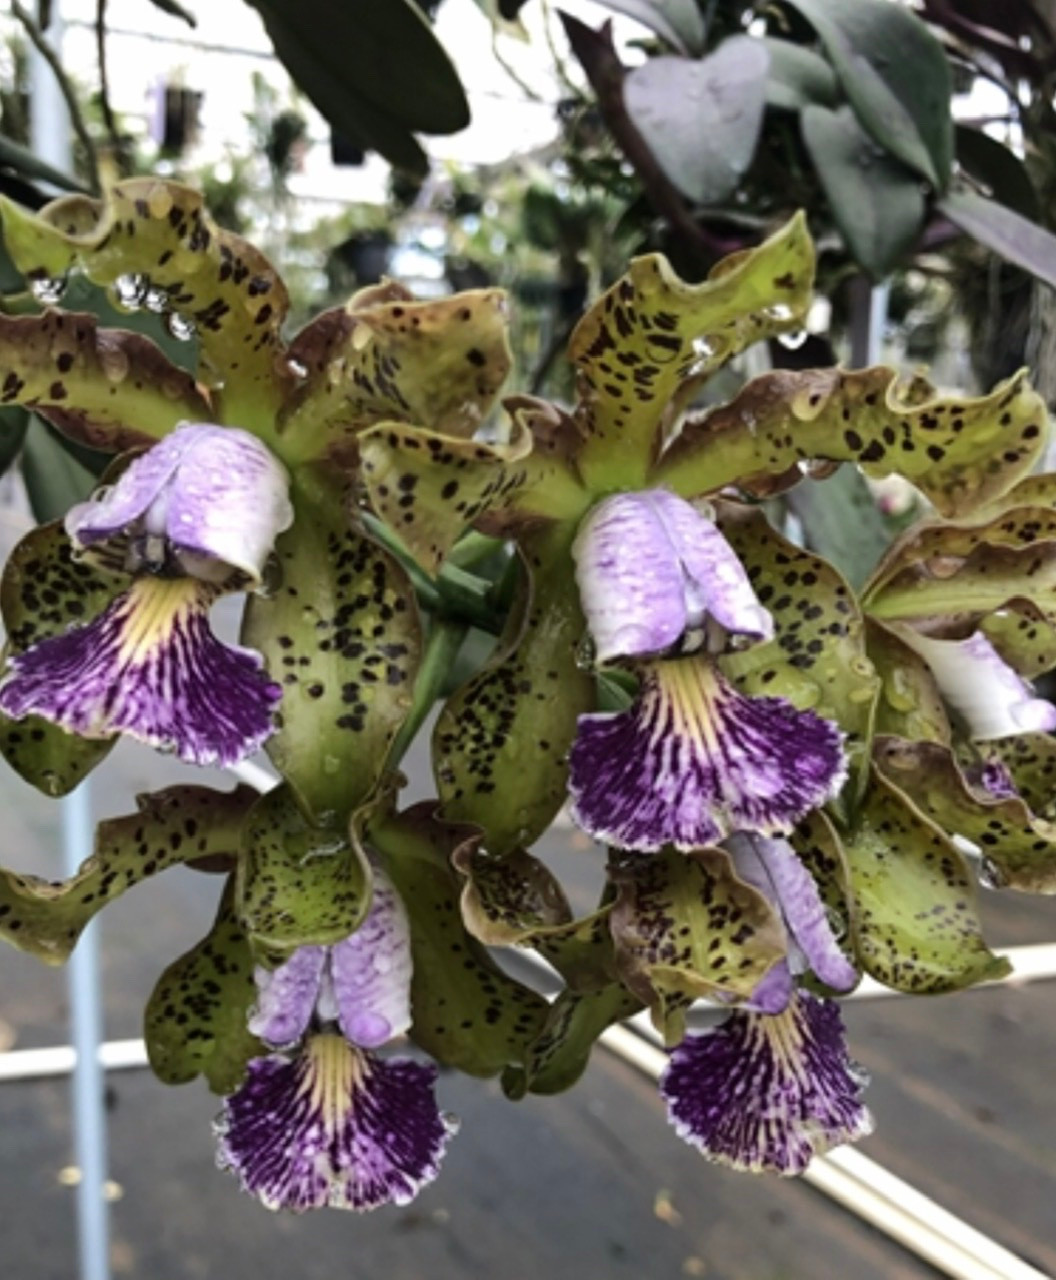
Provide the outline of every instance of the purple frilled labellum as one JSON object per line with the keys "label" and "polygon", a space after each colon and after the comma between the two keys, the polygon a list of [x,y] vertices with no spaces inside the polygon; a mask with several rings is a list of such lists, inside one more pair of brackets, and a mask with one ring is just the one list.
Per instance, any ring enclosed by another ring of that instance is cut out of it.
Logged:
{"label": "purple frilled labellum", "polygon": [[867,1135],[872,1129],[872,1118],[861,1100],[865,1077],[848,1056],[838,1004],[799,990],[784,1011],[774,1015],[738,1009],[714,1029],[689,1036],[673,1051],[659,1086],[677,1134],[711,1159],[744,1171],[801,1174],[815,1155]]}
{"label": "purple frilled labellum", "polygon": [[[721,674],[713,659],[732,635],[753,643],[773,634],[771,619],[754,594],[742,565],[715,525],[687,502],[665,491],[612,496],[588,514],[574,547],[581,600],[598,661],[634,660],[641,682],[637,699],[625,712],[581,716],[570,756],[570,788],[576,820],[598,840],[631,850],[654,851],[669,843],[685,851],[714,843],[735,830],[782,833],[839,790],[847,774],[841,733],[836,725],[781,698],[742,696]],[[700,649],[705,651],[687,656],[662,656],[681,649]]]}
{"label": "purple frilled labellum", "polygon": [[67,513],[66,528],[76,552],[91,556],[103,548],[121,548],[133,583],[95,620],[50,637],[13,656],[0,691],[0,710],[14,718],[36,713],[83,737],[105,737],[122,732],[196,764],[232,764],[256,750],[272,731],[272,714],[282,688],[269,678],[257,653],[221,643],[210,630],[207,611],[226,587],[259,584],[265,560],[277,535],[293,521],[285,469],[254,436],[237,429],[198,424],[180,427],[128,467],[113,486]]}
{"label": "purple frilled labellum", "polygon": [[259,1000],[249,1028],[268,1044],[288,1051],[250,1061],[244,1085],[226,1100],[217,1127],[219,1165],[237,1174],[244,1189],[270,1208],[299,1211],[327,1206],[363,1211],[391,1203],[406,1204],[436,1175],[456,1123],[437,1109],[434,1093],[436,1067],[404,1058],[383,1058],[369,1051],[404,1033],[410,1025],[410,937],[408,920],[393,884],[376,868],[372,907],[360,930],[333,946],[302,946],[275,972],[258,971]]}

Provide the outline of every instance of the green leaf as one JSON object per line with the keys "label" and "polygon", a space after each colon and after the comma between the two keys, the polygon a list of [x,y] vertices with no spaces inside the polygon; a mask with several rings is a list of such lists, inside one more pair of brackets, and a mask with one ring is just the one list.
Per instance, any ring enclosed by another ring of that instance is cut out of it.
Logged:
{"label": "green leaf", "polygon": [[444,1064],[477,1076],[493,1076],[508,1066],[525,1063],[529,1045],[540,1031],[549,1009],[543,997],[504,974],[483,946],[467,932],[459,913],[460,881],[450,863],[451,856],[465,839],[465,829],[444,824],[434,817],[434,803],[426,802],[399,815],[379,817],[370,823],[367,836],[396,886],[411,921],[414,972],[412,982],[412,1038],[425,1051]]}
{"label": "green leaf", "polygon": [[860,472],[850,467],[842,467],[819,483],[804,483],[792,490],[787,500],[803,529],[806,544],[835,566],[851,586],[857,589],[868,577],[889,538],[888,527],[874,497]]}
{"label": "green leaf", "polygon": [[975,180],[989,188],[988,194],[999,195],[1001,205],[1011,209],[1036,224],[1041,212],[1037,192],[1025,164],[1011,149],[981,130],[959,123],[955,128],[956,155],[961,168]]}
{"label": "green leaf", "polygon": [[335,128],[387,157],[394,165],[424,173],[427,161],[410,130],[442,135],[457,132],[469,123],[469,108],[457,73],[418,8],[408,0],[390,0],[381,6],[368,0],[349,0],[337,7],[325,0],[302,0],[295,13],[277,0],[251,0],[252,6],[261,14],[278,56],[298,85]]}
{"label": "green leaf", "polygon": [[781,38],[763,37],[762,41],[770,57],[770,72],[766,88],[768,106],[797,111],[811,103],[834,107],[838,101],[839,89],[835,74],[827,60],[806,47]]}
{"label": "green leaf", "polygon": [[57,883],[0,869],[0,937],[52,965],[66,961],[84,928],[103,907],[138,883],[170,867],[198,859],[237,854],[239,826],[256,795],[252,788],[240,786],[228,794],[197,786],[177,786],[137,797],[138,812],[98,824],[93,853],[73,877]]}
{"label": "green leaf", "polygon": [[305,378],[284,412],[281,427],[286,455],[294,460],[324,456],[356,459],[356,433],[381,421],[410,422],[441,434],[467,439],[483,424],[511,367],[506,292],[496,289],[467,291],[434,301],[415,301],[407,291],[390,285],[383,300],[357,295],[347,307],[324,312],[303,329],[290,346],[289,359],[305,368]]}
{"label": "green leaf", "polygon": [[39,157],[32,151],[6,136],[0,136],[0,165],[12,169],[30,179],[39,179],[59,189],[74,192],[82,192],[86,189],[77,179],[55,168]]}
{"label": "green leaf", "polygon": [[39,316],[0,316],[0,400],[7,405],[19,404],[36,409],[68,437],[91,448],[112,452],[152,443],[184,420],[209,421],[212,412],[189,374],[173,366],[150,340],[137,334],[100,328],[93,314],[49,311]]}
{"label": "green leaf", "polygon": [[853,931],[856,955],[866,972],[885,985],[910,994],[935,994],[1006,976],[1011,966],[987,949],[978,917],[976,884],[964,858],[944,833],[927,821],[900,791],[878,776],[873,778],[860,812],[857,827],[844,842],[855,904]]}
{"label": "green leaf", "polygon": [[[994,869],[1001,885],[1030,893],[1056,894],[1056,824],[1034,815],[1021,797],[979,799],[966,782],[948,746],[932,742],[910,742],[898,737],[877,738],[876,759],[877,769],[935,825],[974,843]],[[1029,768],[1029,749],[1023,751],[1020,764]],[[1050,770],[1053,762],[1045,744],[1045,757]]]}
{"label": "green leaf", "polygon": [[567,754],[573,740],[578,716],[594,707],[594,678],[576,665],[576,651],[585,630],[569,554],[574,528],[560,524],[526,539],[521,548],[532,582],[522,611],[512,614],[496,653],[486,665],[453,694],[440,712],[432,740],[437,792],[446,818],[475,824],[484,830],[486,847],[494,855],[531,845],[552,821],[567,795]]}
{"label": "green leaf", "polygon": [[877,281],[887,276],[911,249],[922,228],[925,215],[925,199],[920,179],[913,171],[883,151],[860,127],[854,112],[846,106],[834,111],[811,103],[802,110],[801,125],[804,141],[831,209],[832,215],[855,261]]}
{"label": "green leaf", "polygon": [[20,453],[29,423],[30,416],[27,411],[19,406],[0,407],[0,474],[5,474]]}
{"label": "green leaf", "polygon": [[333,944],[351,935],[363,920],[369,908],[372,890],[369,863],[340,831],[318,829],[306,821],[289,786],[279,786],[260,797],[247,816],[243,829],[234,900],[238,918],[251,941],[270,955],[289,952],[304,944]]}
{"label": "green leaf", "polygon": [[652,58],[627,73],[622,86],[627,114],[671,183],[692,201],[717,205],[737,188],[751,163],[759,137],[765,104],[768,57],[764,42],[748,36],[732,36],[702,60],[663,56]]}
{"label": "green leaf", "polygon": [[553,1095],[567,1090],[579,1080],[586,1068],[599,1036],[610,1026],[632,1016],[641,1009],[642,1003],[620,983],[612,983],[600,990],[583,993],[567,990],[562,992],[549,1008],[545,1024],[536,1038],[531,1042],[525,1064],[510,1066],[503,1074],[502,1085],[507,1096],[516,1101],[529,1092],[540,1095]]}
{"label": "green leaf", "polygon": [[619,975],[629,990],[650,1007],[655,1026],[669,1046],[677,1045],[685,1035],[687,1009],[695,999],[704,997],[734,1000],[748,999],[758,983],[787,950],[784,927],[762,893],[737,878],[728,853],[716,847],[687,854],[670,849],[651,855],[618,854],[610,864],[609,874],[617,890],[611,921]]}
{"label": "green leaf", "polygon": [[952,90],[950,71],[942,46],[924,23],[908,9],[885,0],[787,0],[814,27],[862,126],[892,155],[923,176],[939,191],[945,190],[952,166],[953,142],[950,102]]}
{"label": "green leaf", "polygon": [[[696,0],[600,0],[604,7],[631,17],[660,36],[681,53],[695,58],[704,52],[706,32],[703,16]],[[505,13],[505,0],[500,0],[500,8]]]}
{"label": "green leaf", "polygon": [[412,587],[395,559],[349,521],[340,479],[317,468],[300,468],[294,473],[291,495],[295,510],[295,523],[276,542],[281,581],[272,594],[249,598],[242,633],[243,642],[263,653],[268,670],[284,686],[277,729],[264,748],[296,792],[300,805],[322,825],[342,821],[367,798],[379,779],[387,752],[409,709],[421,648],[420,621]]}
{"label": "green leaf", "polygon": [[186,1084],[202,1073],[214,1094],[232,1094],[242,1082],[249,1059],[266,1053],[263,1044],[248,1032],[247,1020],[256,997],[253,957],[250,946],[234,913],[233,877],[229,879],[214,923],[208,935],[164,971],[152,993],[145,1010],[144,1033],[151,1069],[164,1084]]}
{"label": "green leaf", "polygon": [[733,254],[718,264],[703,284],[689,285],[678,278],[662,255],[650,255],[633,260],[629,271],[588,310],[571,336],[568,354],[577,371],[580,402],[576,411],[576,424],[584,439],[576,460],[588,486],[596,495],[620,487],[637,488],[645,484],[651,462],[660,445],[665,413],[676,393],[686,392],[752,342],[801,326],[809,306],[814,269],[814,249],[801,213],[755,249]]}
{"label": "green leaf", "polygon": [[786,540],[769,524],[761,510],[724,503],[718,508],[721,530],[745,566],[757,596],[773,617],[775,634],[772,640],[729,655],[720,661],[724,671],[747,694],[784,696],[800,709],[809,709],[840,724],[846,735],[845,746],[852,771],[859,772],[867,762],[872,720],[879,682],[865,651],[864,622],[853,593],[838,572],[823,559]]}
{"label": "green leaf", "polygon": [[25,438],[22,462],[22,473],[34,519],[43,523],[61,518],[74,505],[87,499],[96,483],[96,476],[78,461],[48,429],[42,421],[34,417]]}
{"label": "green leaf", "polygon": [[802,479],[798,463],[818,459],[855,462],[870,476],[901,475],[912,481],[945,517],[963,516],[999,498],[1031,470],[1044,449],[1048,422],[1045,405],[1020,372],[980,398],[940,395],[919,379],[900,385],[893,369],[881,366],[860,370],[826,369],[798,371],[778,370],[753,380],[731,402],[690,418],[653,473],[651,482],[666,485],[684,497],[696,497],[735,484],[751,492],[757,481],[766,481],[762,493],[773,492],[773,476],[786,487]]}
{"label": "green leaf", "polygon": [[1051,286],[1056,287],[1056,235],[994,200],[967,190],[950,191],[936,206],[952,222],[981,244],[1009,262],[1015,264]]}
{"label": "green leaf", "polygon": [[281,329],[289,307],[285,286],[264,255],[240,237],[219,228],[205,211],[202,194],[178,184],[143,177],[114,185],[105,202],[67,196],[32,214],[7,200],[0,201],[6,242],[16,265],[30,280],[64,278],[75,264],[95,283],[113,286],[115,299],[135,308],[154,289],[160,305],[191,323],[197,333],[202,366],[197,374],[215,387],[217,408],[211,418],[267,434],[293,379],[284,361]]}

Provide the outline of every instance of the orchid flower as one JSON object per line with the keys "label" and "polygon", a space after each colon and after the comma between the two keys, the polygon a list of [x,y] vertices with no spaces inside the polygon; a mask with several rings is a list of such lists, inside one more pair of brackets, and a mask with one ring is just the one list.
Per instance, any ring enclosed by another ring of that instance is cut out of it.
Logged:
{"label": "orchid flower", "polygon": [[348,938],[331,946],[302,946],[274,972],[257,969],[259,1000],[249,1030],[280,1052],[249,1061],[246,1081],[226,1102],[217,1126],[219,1165],[238,1174],[244,1188],[269,1208],[299,1211],[326,1206],[366,1211],[387,1203],[406,1204],[436,1175],[455,1122],[438,1111],[432,1092],[437,1068],[405,1058],[381,1058],[373,1051],[406,1032],[410,1024],[410,927],[394,885],[376,868],[372,906],[362,926]]}
{"label": "orchid flower", "polygon": [[64,525],[76,553],[132,579],[98,617],[14,653],[0,692],[0,710],[14,719],[39,714],[75,734],[98,739],[122,732],[197,764],[231,764],[253,752],[272,730],[271,713],[282,692],[263,670],[259,654],[219,642],[210,629],[207,611],[224,591],[246,585],[258,588],[275,537],[293,522],[285,469],[254,436],[235,428],[185,423],[128,466],[114,485],[69,511]]}

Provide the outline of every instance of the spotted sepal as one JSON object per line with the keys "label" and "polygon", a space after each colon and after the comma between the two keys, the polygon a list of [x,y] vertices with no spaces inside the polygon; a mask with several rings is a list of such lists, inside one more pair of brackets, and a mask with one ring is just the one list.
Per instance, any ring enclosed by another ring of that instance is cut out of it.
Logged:
{"label": "spotted sepal", "polygon": [[322,830],[307,822],[289,786],[278,786],[261,797],[247,816],[243,827],[237,877],[236,908],[240,922],[253,943],[266,956],[285,955],[302,945],[336,943],[351,934],[365,918],[371,899],[370,865],[357,844],[350,842],[339,827]]}
{"label": "spotted sepal", "polygon": [[380,421],[413,423],[442,435],[468,439],[482,426],[510,369],[506,294],[500,289],[473,290],[430,301],[418,301],[396,285],[397,297],[355,296],[346,308],[335,308],[315,318],[293,339],[288,353],[292,364],[305,370],[280,424],[286,453],[296,461],[329,455],[338,458],[355,457],[357,433]]}
{"label": "spotted sepal", "polygon": [[188,1083],[202,1074],[215,1094],[229,1094],[241,1084],[249,1061],[265,1052],[263,1044],[248,1030],[249,1013],[256,996],[253,955],[235,910],[233,877],[229,877],[211,930],[201,941],[165,969],[154,988],[145,1009],[144,1034],[150,1066],[160,1081],[172,1085]]}
{"label": "spotted sepal", "polygon": [[115,452],[150,443],[174,428],[181,421],[207,421],[212,413],[190,374],[172,365],[158,347],[146,337],[126,331],[100,328],[95,315],[49,310],[38,316],[0,316],[0,405],[22,405],[37,410],[72,440],[98,450]]}
{"label": "spotted sepal", "polygon": [[757,597],[773,618],[774,639],[727,656],[719,664],[745,694],[785,697],[798,708],[837,722],[846,735],[844,745],[851,772],[862,779],[879,682],[866,653],[863,617],[850,588],[835,568],[822,558],[786,540],[769,523],[761,510],[730,503],[720,504],[720,528],[744,564]]}
{"label": "spotted sepal", "polygon": [[523,539],[520,550],[531,579],[523,612],[514,611],[494,657],[453,694],[441,710],[433,736],[433,759],[437,790],[446,818],[478,825],[485,831],[487,849],[497,855],[532,843],[546,829],[565,800],[568,774],[567,756],[575,734],[578,716],[593,709],[595,681],[576,661],[584,626],[568,550],[572,531],[566,526],[553,526]]}
{"label": "spotted sepal", "polygon": [[856,462],[870,477],[898,474],[913,482],[946,518],[964,515],[999,497],[1030,471],[1044,447],[1048,429],[1044,402],[1020,372],[981,398],[944,396],[920,384],[901,385],[893,369],[881,366],[860,370],[829,369],[773,372],[751,381],[733,401],[689,419],[652,477],[687,498],[737,483],[750,490],[768,478],[788,476],[784,488],[799,478],[797,463],[815,460]]}
{"label": "spotted sepal", "polygon": [[912,742],[888,736],[875,740],[876,767],[934,824],[975,844],[988,863],[990,880],[998,885],[1033,893],[1056,894],[1056,824],[1033,813],[1019,794],[1003,795],[988,794],[984,785],[973,786],[959,768],[949,748],[937,743]]}
{"label": "spotted sepal", "polygon": [[199,379],[214,384],[222,411],[217,419],[255,430],[266,428],[286,393],[292,378],[284,363],[281,330],[289,305],[286,287],[264,255],[236,234],[218,228],[206,211],[201,193],[191,188],[152,178],[139,178],[116,184],[103,202],[76,195],[56,200],[34,214],[4,199],[0,204],[6,245],[19,270],[31,280],[64,277],[74,265],[81,268],[94,283],[113,286],[115,302],[130,308],[145,305],[178,316],[197,333],[201,364]]}
{"label": "spotted sepal", "polygon": [[881,682],[874,726],[875,733],[899,736],[914,740],[949,744],[951,736],[949,720],[935,680],[925,660],[900,638],[895,631],[872,618],[866,618],[867,651]]}
{"label": "spotted sepal", "polygon": [[988,742],[982,748],[984,761],[999,763],[1009,772],[1016,791],[1036,816],[1056,821],[1056,738],[1047,733],[1022,733],[1014,736]]}
{"label": "spotted sepal", "polygon": [[532,942],[541,933],[564,929],[572,922],[572,912],[559,881],[544,863],[522,849],[513,850],[501,856],[495,856],[480,848],[477,840],[470,838],[457,848],[452,858],[452,865],[465,880],[460,902],[462,918],[471,934],[487,945],[508,946]]}
{"label": "spotted sepal", "polygon": [[421,648],[420,621],[412,587],[396,560],[350,521],[343,508],[341,489],[314,469],[301,468],[296,475],[292,493],[296,515],[293,527],[278,539],[279,582],[269,595],[250,598],[241,635],[245,643],[263,654],[268,671],[282,686],[281,715],[266,749],[308,813],[324,824],[347,817],[374,790],[390,745],[409,709]]}
{"label": "spotted sepal", "polygon": [[226,793],[199,786],[176,786],[138,797],[137,813],[101,822],[97,828],[93,854],[68,881],[48,882],[38,877],[0,870],[0,937],[50,964],[65,962],[84,928],[103,907],[137,884],[173,866],[204,859],[237,855],[240,824],[256,796],[252,788],[242,786]]}
{"label": "spotted sepal", "polygon": [[901,792],[875,773],[859,812],[857,826],[844,840],[854,902],[852,933],[856,958],[861,968],[884,985],[911,994],[931,994],[950,991],[1004,976],[1011,970],[1007,961],[991,953],[984,940],[978,914],[975,878],[950,838],[921,814]]}
{"label": "spotted sepal", "polygon": [[369,826],[365,837],[378,852],[405,905],[411,924],[413,965],[411,1037],[422,1049],[444,1064],[477,1076],[493,1076],[509,1065],[523,1063],[529,1044],[542,1027],[549,1006],[541,996],[505,974],[464,926],[459,909],[460,879],[449,863],[452,854],[466,837],[465,828],[441,823],[434,815],[435,804],[427,801],[395,816],[379,815]]}
{"label": "spotted sepal", "polygon": [[588,310],[572,335],[568,355],[576,369],[580,402],[576,417],[586,439],[577,461],[593,493],[643,486],[651,460],[660,449],[668,406],[679,391],[686,393],[741,350],[755,341],[802,325],[810,302],[814,270],[814,248],[801,213],[756,248],[738,253],[718,263],[704,283],[690,286],[678,278],[664,257],[654,254],[633,260],[629,271]]}
{"label": "spotted sepal", "polygon": [[784,927],[762,893],[737,878],[728,854],[719,848],[687,854],[669,850],[650,855],[613,854],[608,872],[617,889],[611,922],[621,980],[651,1011],[654,1023],[668,1045],[678,1044],[685,1033],[685,1013],[692,1001],[703,996],[726,1001],[746,1000],[768,971],[786,952]]}

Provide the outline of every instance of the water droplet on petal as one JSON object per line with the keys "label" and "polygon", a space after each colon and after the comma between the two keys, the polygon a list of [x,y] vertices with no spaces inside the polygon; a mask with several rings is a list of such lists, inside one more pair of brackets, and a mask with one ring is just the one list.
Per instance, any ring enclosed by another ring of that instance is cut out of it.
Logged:
{"label": "water droplet on petal", "polygon": [[809,336],[805,329],[800,329],[778,335],[778,342],[787,349],[795,350],[803,346]]}
{"label": "water droplet on petal", "polygon": [[30,290],[36,300],[45,305],[55,305],[60,302],[66,290],[68,283],[68,276],[52,278],[48,277],[37,278],[30,281]]}
{"label": "water droplet on petal", "polygon": [[791,307],[783,303],[778,303],[764,309],[763,314],[766,319],[779,322],[790,320],[793,318],[793,311]]}
{"label": "water droplet on petal", "polygon": [[127,273],[116,278],[113,285],[113,296],[117,306],[128,311],[135,311],[143,307],[150,285],[149,278],[143,274],[135,273]]}
{"label": "water droplet on petal", "polygon": [[179,341],[189,341],[195,336],[196,327],[192,318],[174,311],[167,314],[165,318],[166,329],[173,338]]}

